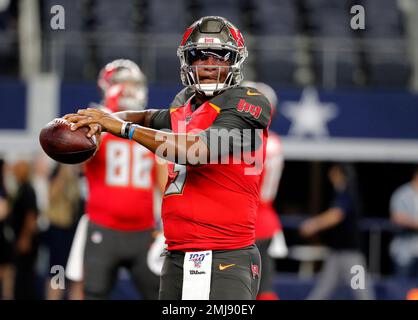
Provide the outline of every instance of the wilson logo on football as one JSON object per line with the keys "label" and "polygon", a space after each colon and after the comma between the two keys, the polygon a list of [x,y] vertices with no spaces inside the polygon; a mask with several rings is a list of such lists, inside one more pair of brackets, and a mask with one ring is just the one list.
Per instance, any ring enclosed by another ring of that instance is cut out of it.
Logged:
{"label": "wilson logo on football", "polygon": [[237,105],[237,110],[240,112],[245,112],[251,114],[254,118],[258,119],[260,115],[262,110],[260,106],[255,106],[242,99],[241,98]]}

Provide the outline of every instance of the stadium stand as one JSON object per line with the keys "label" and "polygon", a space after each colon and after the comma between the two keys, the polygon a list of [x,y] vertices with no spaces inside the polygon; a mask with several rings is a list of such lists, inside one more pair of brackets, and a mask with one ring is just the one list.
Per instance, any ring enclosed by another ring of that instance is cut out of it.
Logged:
{"label": "stadium stand", "polygon": [[294,74],[296,70],[296,47],[292,37],[296,36],[298,31],[297,8],[294,1],[288,0],[282,0],[278,1],[268,0],[264,2],[254,1],[254,8],[259,14],[255,15],[255,33],[257,36],[253,44],[254,52],[256,56],[255,61],[255,67],[258,79],[262,79],[270,83],[275,83],[280,85],[287,84],[294,84]]}
{"label": "stadium stand", "polygon": [[359,56],[356,51],[354,34],[350,27],[350,15],[346,14],[349,12],[349,1],[311,0],[305,0],[304,2],[307,15],[307,23],[309,27],[309,31],[313,38],[312,45],[313,53],[313,65],[318,83],[327,87],[333,86],[353,86],[355,83],[355,73],[359,66]]}
{"label": "stadium stand", "polygon": [[[410,72],[410,68],[404,44],[396,40],[406,39],[403,26],[401,13],[397,5],[397,1],[385,0],[379,2],[373,1],[363,1],[365,9],[367,13],[367,26],[364,33],[364,49],[366,49],[366,57],[368,72],[368,82],[373,86],[396,87],[405,87],[408,83]],[[381,39],[388,39],[392,39],[389,41],[381,41]]]}
{"label": "stadium stand", "polygon": [[154,62],[154,66],[149,73],[158,82],[164,84],[175,83],[179,83],[180,64],[175,52],[184,31],[183,28],[191,23],[188,14],[188,3],[184,0],[169,2],[161,0],[149,1],[148,13],[149,19],[147,30],[149,33],[149,56]]}
{"label": "stadium stand", "polygon": [[[81,0],[45,0],[43,3],[43,12],[48,14],[43,14],[43,32],[46,51],[46,64],[63,77],[69,79],[81,79],[86,76],[89,60],[89,47],[88,38],[86,32],[87,9],[85,1]],[[50,26],[50,9],[55,5],[59,5],[65,7],[65,30],[53,30]]]}
{"label": "stadium stand", "polygon": [[17,42],[18,40],[16,30],[16,21],[13,12],[16,8],[14,7],[12,2],[8,1],[3,1],[0,5],[0,39],[1,37],[0,46],[0,63],[2,66],[2,71],[1,76],[5,76],[7,74],[14,74],[18,72],[17,59]]}

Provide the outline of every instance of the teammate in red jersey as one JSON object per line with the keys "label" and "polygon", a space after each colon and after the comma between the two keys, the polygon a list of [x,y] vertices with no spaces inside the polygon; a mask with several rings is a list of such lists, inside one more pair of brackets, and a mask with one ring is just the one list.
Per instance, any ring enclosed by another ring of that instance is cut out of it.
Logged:
{"label": "teammate in red jersey", "polygon": [[[158,295],[159,277],[151,272],[146,263],[147,252],[153,240],[152,234],[155,228],[154,211],[154,188],[159,182],[161,190],[164,186],[167,174],[163,166],[157,164],[154,154],[139,144],[107,133],[102,133],[99,139],[100,146],[94,157],[85,164],[85,174],[88,186],[88,195],[86,203],[86,211],[89,219],[84,256],[84,299],[107,299],[117,278],[118,269],[123,266],[130,271],[134,283],[144,299],[156,299]],[[146,103],[147,93],[145,77],[139,67],[132,61],[121,59],[110,63],[100,72],[98,84],[103,93],[105,109],[113,112],[135,108],[143,109]]]}
{"label": "teammate in red jersey", "polygon": [[[282,258],[286,256],[288,251],[279,217],[272,203],[276,197],[280,180],[284,166],[284,159],[280,137],[270,130],[266,152],[266,158],[262,175],[260,198],[260,203],[257,214],[256,229],[256,244],[259,249],[263,266],[263,277],[261,278],[260,287],[257,299],[262,300],[277,300],[278,296],[273,289],[273,282],[275,271],[274,261],[273,258]],[[264,83],[246,81],[242,84],[248,87],[255,88],[266,96],[271,104],[273,112],[273,118],[276,113],[278,100],[277,96],[273,88]]]}
{"label": "teammate in red jersey", "polygon": [[[145,110],[141,112],[126,112],[111,114],[100,110],[88,109],[64,117],[74,123],[73,128],[90,125],[90,135],[102,130],[134,140],[161,156],[173,162],[169,167],[169,178],[163,199],[162,216],[168,249],[162,272],[160,286],[160,299],[255,299],[258,291],[261,268],[259,252],[255,244],[255,222],[259,200],[260,180],[272,108],[266,97],[257,90],[239,86],[242,80],[241,66],[247,56],[247,52],[242,35],[237,28],[223,17],[203,17],[187,29],[178,50],[183,84],[195,91],[195,95],[183,106],[162,110]],[[174,132],[164,132],[160,129],[170,129]]]}

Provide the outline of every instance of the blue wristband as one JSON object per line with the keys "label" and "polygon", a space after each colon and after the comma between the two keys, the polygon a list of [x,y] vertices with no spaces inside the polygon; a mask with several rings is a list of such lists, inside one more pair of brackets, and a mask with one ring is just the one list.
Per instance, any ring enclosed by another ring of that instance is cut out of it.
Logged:
{"label": "blue wristband", "polygon": [[129,137],[128,135],[129,140],[132,140],[135,130],[135,128],[138,126],[136,125],[131,125],[131,126],[129,130]]}

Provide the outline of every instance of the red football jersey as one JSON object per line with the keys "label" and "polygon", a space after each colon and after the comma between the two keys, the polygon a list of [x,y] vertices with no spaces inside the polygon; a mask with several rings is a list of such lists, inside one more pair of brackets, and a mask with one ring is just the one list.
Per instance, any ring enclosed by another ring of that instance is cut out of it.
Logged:
{"label": "red football jersey", "polygon": [[280,179],[282,174],[284,161],[280,139],[278,135],[270,131],[267,143],[266,157],[262,174],[260,197],[260,203],[257,215],[256,228],[256,239],[267,239],[272,237],[276,232],[281,230],[282,228],[278,215],[273,206],[273,202],[276,196]]}
{"label": "red football jersey", "polygon": [[[262,163],[257,174],[246,174],[248,168],[253,168],[254,164],[240,163],[236,164],[232,163],[232,156],[228,155],[230,160],[228,164],[205,164],[198,166],[194,166],[174,164],[169,165],[169,177],[162,205],[162,214],[164,225],[164,232],[167,240],[168,250],[181,250],[185,251],[237,249],[254,244],[256,215],[259,202],[260,179],[262,168]],[[254,92],[248,92],[246,88],[229,89],[225,96],[210,100],[193,111],[189,100],[184,106],[170,110],[171,128],[174,132],[190,132],[199,129],[204,130],[210,127],[221,114],[234,113],[232,117],[245,117],[246,121],[252,121],[251,117],[259,119],[261,107],[267,115],[263,114],[264,128],[262,128],[261,146],[254,153],[260,153],[264,161],[270,115],[270,111],[267,100],[258,93]]]}
{"label": "red football jersey", "polygon": [[91,221],[105,227],[123,231],[136,231],[149,229],[154,227],[153,200],[155,169],[155,156],[146,148],[133,141],[117,137],[103,132],[100,147],[93,158],[86,163],[85,175],[88,183],[88,197],[86,205],[86,211]]}

